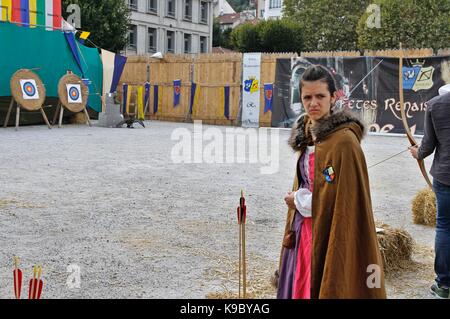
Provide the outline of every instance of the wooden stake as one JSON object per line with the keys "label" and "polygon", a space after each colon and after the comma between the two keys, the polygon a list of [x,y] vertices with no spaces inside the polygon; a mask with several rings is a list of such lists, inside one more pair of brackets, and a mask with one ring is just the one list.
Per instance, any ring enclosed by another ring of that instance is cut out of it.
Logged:
{"label": "wooden stake", "polygon": [[19,126],[20,116],[20,106],[18,102],[17,104],[16,111],[16,115],[15,130],[17,131]]}
{"label": "wooden stake", "polygon": [[242,242],[243,240],[242,248],[242,252],[243,258],[242,256],[243,262],[242,260],[243,266],[243,298],[246,299],[246,249],[245,230],[245,222],[242,222]]}
{"label": "wooden stake", "polygon": [[241,296],[241,272],[242,268],[241,264],[242,250],[241,252],[242,244],[242,225],[240,221],[240,217],[241,211],[240,213],[240,209],[238,206],[238,213],[239,239],[239,284],[238,297],[240,300]]}
{"label": "wooden stake", "polygon": [[49,129],[51,129],[52,128],[44,111],[42,107],[41,106],[40,110],[45,122]]}
{"label": "wooden stake", "polygon": [[2,127],[6,128],[8,124],[11,112],[14,105],[14,101],[15,102],[14,98],[12,98],[10,103],[6,117],[4,124],[4,126]]}
{"label": "wooden stake", "polygon": [[86,116],[87,122],[86,124],[91,127],[91,124],[89,115],[87,110],[85,106],[84,111],[84,112]]}
{"label": "wooden stake", "polygon": [[64,107],[62,105],[60,106],[59,115],[58,128],[61,128],[62,126],[63,115],[64,111]]}
{"label": "wooden stake", "polygon": [[55,125],[58,118],[58,114],[60,110],[61,104],[61,102],[59,101],[56,108],[53,119],[52,124],[53,125]]}

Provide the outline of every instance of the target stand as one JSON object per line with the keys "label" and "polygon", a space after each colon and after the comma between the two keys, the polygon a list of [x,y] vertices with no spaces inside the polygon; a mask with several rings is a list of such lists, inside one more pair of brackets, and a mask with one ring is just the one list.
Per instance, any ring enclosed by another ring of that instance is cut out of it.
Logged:
{"label": "target stand", "polygon": [[62,128],[62,123],[64,108],[74,113],[84,112],[86,119],[86,125],[91,126],[90,118],[87,111],[86,106],[88,100],[89,92],[88,88],[83,82],[81,78],[74,74],[68,73],[61,78],[58,84],[58,91],[59,101],[54,115],[53,122],[54,125],[59,114],[58,128]]}
{"label": "target stand", "polygon": [[50,130],[52,128],[42,107],[46,97],[46,92],[43,83],[37,74],[27,69],[20,69],[11,78],[10,83],[12,99],[8,110],[4,124],[4,127],[7,127],[11,113],[15,103],[16,105],[16,116],[15,129],[18,130],[20,119],[20,114],[21,108],[28,111],[35,111],[40,110],[44,120]]}

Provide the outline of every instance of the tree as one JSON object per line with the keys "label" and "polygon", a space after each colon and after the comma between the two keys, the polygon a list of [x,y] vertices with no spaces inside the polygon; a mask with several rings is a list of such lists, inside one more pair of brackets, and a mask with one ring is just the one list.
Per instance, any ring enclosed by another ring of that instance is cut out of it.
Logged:
{"label": "tree", "polygon": [[127,43],[127,37],[130,21],[130,11],[125,0],[62,0],[63,10],[63,16],[66,20],[71,13],[64,12],[69,4],[76,4],[80,6],[81,12],[81,22],[82,30],[91,32],[89,39],[98,46],[109,51],[117,52],[123,49]]}
{"label": "tree", "polygon": [[218,18],[214,19],[213,28],[213,47],[219,47],[232,48],[232,46],[230,42],[230,34],[232,30],[231,28],[223,30],[221,30],[220,24]]}
{"label": "tree", "polygon": [[231,43],[234,49],[243,52],[298,52],[302,51],[302,32],[298,24],[293,23],[290,21],[284,19],[280,20],[275,20],[261,21],[257,24],[247,23],[240,25],[231,32]]}
{"label": "tree", "polygon": [[303,31],[304,39],[304,46],[306,51],[341,50],[357,50],[357,42],[358,36],[356,32],[356,28],[360,18],[366,9],[370,1],[366,0],[285,0],[283,11],[286,17],[296,23],[298,23]]}
{"label": "tree", "polygon": [[264,52],[298,52],[302,51],[303,39],[303,34],[299,25],[288,20],[269,20],[260,22],[257,27],[261,44],[261,50]]}
{"label": "tree", "polygon": [[261,42],[259,36],[256,26],[250,23],[245,23],[240,25],[233,30],[230,35],[230,40],[232,45],[235,50],[242,52],[261,52],[260,45]]}
{"label": "tree", "polygon": [[358,39],[358,46],[362,49],[370,49],[374,50],[398,48],[400,41],[404,47],[415,48],[431,48],[436,49],[448,47],[450,42],[450,2],[447,0],[406,0],[399,1],[393,0],[378,0],[373,3],[379,6],[381,15],[380,20],[380,28],[375,27],[370,23],[367,23],[373,19],[373,12],[367,12],[361,17],[357,27]]}

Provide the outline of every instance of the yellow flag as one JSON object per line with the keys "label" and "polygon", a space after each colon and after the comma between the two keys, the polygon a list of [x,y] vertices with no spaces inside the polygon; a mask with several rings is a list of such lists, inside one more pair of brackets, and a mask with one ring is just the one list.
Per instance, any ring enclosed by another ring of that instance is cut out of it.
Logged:
{"label": "yellow flag", "polygon": [[219,110],[220,112],[218,118],[220,118],[224,113],[225,95],[225,89],[224,87],[220,87],[219,90]]}
{"label": "yellow flag", "polygon": [[29,24],[30,22],[30,27],[33,28],[37,25],[37,0],[29,0],[29,13],[30,19]]}
{"label": "yellow flag", "polygon": [[143,93],[144,88],[143,86],[139,86],[138,89],[137,99],[138,115],[138,120],[145,120],[144,112]]}
{"label": "yellow flag", "polygon": [[0,20],[3,21],[11,21],[12,7],[11,0],[3,0],[1,1],[1,5],[2,7],[0,9],[1,10],[0,15]]}
{"label": "yellow flag", "polygon": [[130,107],[131,93],[133,88],[130,84],[128,87],[127,95],[126,110],[127,115],[128,114],[130,114]]}
{"label": "yellow flag", "polygon": [[89,37],[90,33],[90,32],[83,31],[80,36],[80,39],[85,40]]}

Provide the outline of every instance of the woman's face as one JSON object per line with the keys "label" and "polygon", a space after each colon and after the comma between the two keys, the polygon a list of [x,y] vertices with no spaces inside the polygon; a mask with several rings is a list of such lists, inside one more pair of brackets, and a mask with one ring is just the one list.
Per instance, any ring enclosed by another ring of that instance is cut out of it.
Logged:
{"label": "woman's face", "polygon": [[301,89],[301,97],[302,103],[307,113],[312,121],[316,121],[330,114],[331,107],[336,101],[335,94],[331,95],[328,89],[327,83],[320,81],[303,81]]}

